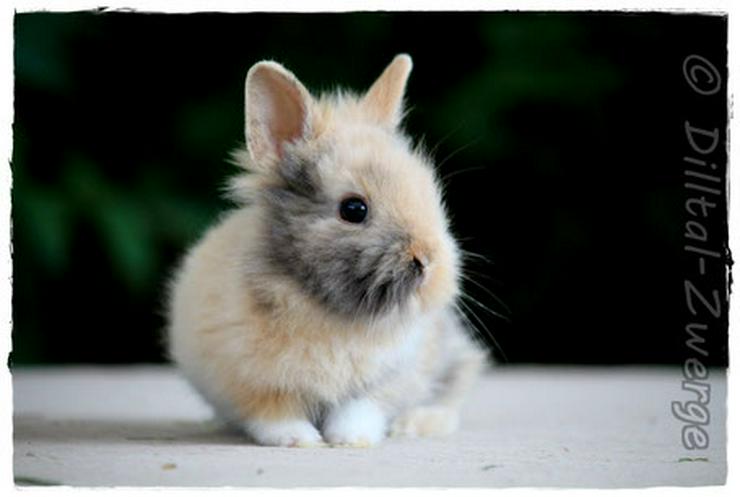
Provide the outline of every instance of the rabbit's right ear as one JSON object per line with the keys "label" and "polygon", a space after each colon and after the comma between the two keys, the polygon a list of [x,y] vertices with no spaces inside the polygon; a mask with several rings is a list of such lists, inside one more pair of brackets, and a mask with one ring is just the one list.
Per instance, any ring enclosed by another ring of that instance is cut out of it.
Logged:
{"label": "rabbit's right ear", "polygon": [[307,138],[311,132],[309,115],[311,107],[312,98],[307,90],[295,77],[292,73],[276,62],[265,61],[254,64],[247,75],[245,85],[245,135],[251,159],[258,165],[266,165],[283,157],[285,143]]}

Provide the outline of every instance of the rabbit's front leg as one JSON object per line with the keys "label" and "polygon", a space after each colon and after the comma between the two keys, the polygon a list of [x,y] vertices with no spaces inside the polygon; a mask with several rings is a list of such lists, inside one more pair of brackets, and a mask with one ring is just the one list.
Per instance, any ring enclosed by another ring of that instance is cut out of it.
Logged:
{"label": "rabbit's front leg", "polygon": [[295,447],[309,447],[320,446],[322,442],[321,436],[317,430],[308,419],[295,418],[291,419],[268,420],[264,419],[252,419],[245,422],[244,427],[248,434],[253,437],[255,441],[261,445],[270,446]]}
{"label": "rabbit's front leg", "polygon": [[309,447],[322,445],[323,441],[320,434],[310,421],[303,403],[298,395],[277,391],[241,391],[233,397],[236,401],[235,405],[242,418],[241,425],[243,430],[259,444],[269,446],[298,447]]}
{"label": "rabbit's front leg", "polygon": [[323,424],[323,433],[325,441],[334,446],[370,447],[379,443],[385,438],[388,420],[386,415],[378,403],[368,397],[363,397],[349,400],[332,408],[329,412]]}

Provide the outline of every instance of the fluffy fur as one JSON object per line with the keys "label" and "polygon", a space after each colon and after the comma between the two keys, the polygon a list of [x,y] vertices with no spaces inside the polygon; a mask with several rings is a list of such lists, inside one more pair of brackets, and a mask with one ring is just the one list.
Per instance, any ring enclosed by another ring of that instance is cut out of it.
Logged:
{"label": "fluffy fur", "polygon": [[[231,196],[241,202],[189,252],[172,283],[169,306],[169,348],[171,357],[215,410],[262,445],[301,446],[321,444],[366,446],[378,443],[388,434],[414,436],[440,435],[454,431],[463,397],[483,364],[484,354],[468,337],[453,308],[459,289],[459,252],[451,235],[431,161],[413,146],[400,130],[404,89],[412,65],[409,56],[399,54],[363,96],[339,92],[315,99],[291,73],[275,62],[260,62],[251,68],[246,78],[246,149],[235,154],[238,164],[246,170],[231,183]],[[338,206],[349,194],[366,200],[369,214],[363,223],[352,224],[340,219]]]}

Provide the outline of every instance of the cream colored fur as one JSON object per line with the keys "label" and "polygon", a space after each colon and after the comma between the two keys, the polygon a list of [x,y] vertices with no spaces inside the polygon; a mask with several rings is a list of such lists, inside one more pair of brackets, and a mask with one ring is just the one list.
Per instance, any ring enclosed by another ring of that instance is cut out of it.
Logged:
{"label": "cream colored fur", "polygon": [[[169,348],[172,359],[221,416],[245,430],[256,442],[267,445],[300,446],[321,444],[365,446],[379,443],[387,434],[412,436],[443,435],[456,429],[461,403],[484,362],[484,354],[471,342],[452,310],[458,291],[459,254],[450,234],[430,161],[399,132],[404,87],[412,64],[409,56],[398,55],[366,95],[336,94],[314,99],[290,72],[274,62],[261,62],[251,69],[246,82],[246,134],[249,151],[237,154],[237,161],[250,172],[236,178],[232,185],[232,195],[246,203],[224,216],[189,252],[172,282],[169,311]],[[403,227],[412,235],[408,253],[429,264],[423,282],[411,297],[405,312],[393,311],[380,317],[348,319],[333,315],[303,291],[292,278],[277,276],[264,267],[264,234],[272,220],[256,201],[261,190],[278,181],[274,169],[285,153],[297,149],[316,158],[317,167],[328,188],[328,195],[338,198],[358,188],[379,207],[376,212]]]}

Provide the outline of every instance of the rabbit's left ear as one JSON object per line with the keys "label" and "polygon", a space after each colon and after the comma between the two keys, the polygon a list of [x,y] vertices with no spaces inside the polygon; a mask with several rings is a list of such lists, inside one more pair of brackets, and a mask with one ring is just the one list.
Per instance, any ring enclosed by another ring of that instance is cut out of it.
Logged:
{"label": "rabbit's left ear", "polygon": [[252,67],[247,76],[245,86],[245,135],[251,157],[258,164],[268,163],[282,157],[285,145],[293,141],[307,138],[310,133],[310,111],[312,98],[307,90],[292,73],[276,62],[263,60]]}
{"label": "rabbit's left ear", "polygon": [[406,84],[412,67],[412,58],[406,54],[399,54],[392,61],[363,97],[363,104],[369,114],[381,124],[395,128],[400,122],[403,116],[403,101]]}

